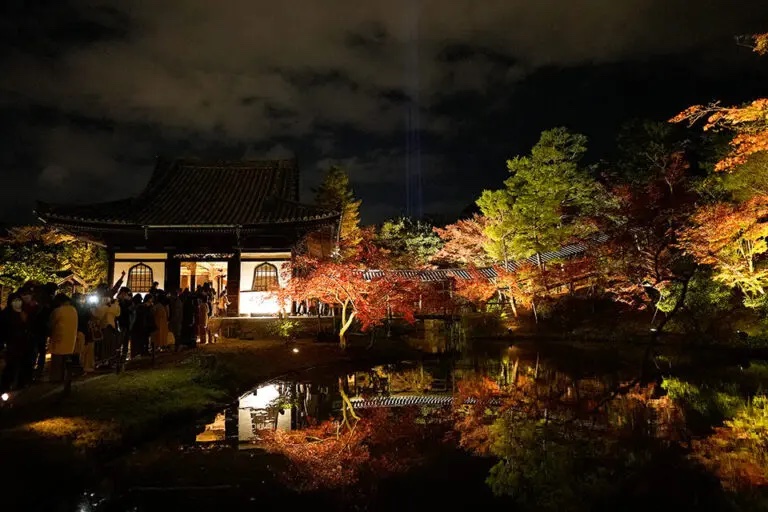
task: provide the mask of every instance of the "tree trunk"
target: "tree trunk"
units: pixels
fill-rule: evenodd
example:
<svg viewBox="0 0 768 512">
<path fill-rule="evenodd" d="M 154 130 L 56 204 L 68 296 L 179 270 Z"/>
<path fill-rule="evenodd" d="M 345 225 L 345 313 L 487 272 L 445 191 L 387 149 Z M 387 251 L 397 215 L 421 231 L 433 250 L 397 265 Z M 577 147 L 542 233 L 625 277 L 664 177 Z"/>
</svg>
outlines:
<svg viewBox="0 0 768 512">
<path fill-rule="evenodd" d="M 343 380 L 340 376 L 338 379 L 339 392 L 342 399 L 342 413 L 343 417 L 342 422 L 350 431 L 355 427 L 350 422 L 350 417 L 356 421 L 360 419 L 355 412 L 352 404 L 346 392 Z"/>
<path fill-rule="evenodd" d="M 653 350 L 658 342 L 663 330 L 671 319 L 675 316 L 684 305 L 692 276 L 689 276 L 682 280 L 682 288 L 679 296 L 673 308 L 658 325 L 657 327 L 651 330 L 651 340 L 647 347 L 643 358 L 641 372 L 641 378 L 645 380 L 650 370 L 650 362 L 653 355 Z"/>
<path fill-rule="evenodd" d="M 352 311 L 347 319 L 347 304 L 346 302 L 342 304 L 341 317 L 341 325 L 339 333 L 340 348 L 344 350 L 346 347 L 346 333 L 353 321 L 356 315 L 356 311 Z"/>
<path fill-rule="evenodd" d="M 512 372 L 511 381 L 512 385 L 517 385 L 519 368 L 519 356 L 515 361 Z"/>
</svg>

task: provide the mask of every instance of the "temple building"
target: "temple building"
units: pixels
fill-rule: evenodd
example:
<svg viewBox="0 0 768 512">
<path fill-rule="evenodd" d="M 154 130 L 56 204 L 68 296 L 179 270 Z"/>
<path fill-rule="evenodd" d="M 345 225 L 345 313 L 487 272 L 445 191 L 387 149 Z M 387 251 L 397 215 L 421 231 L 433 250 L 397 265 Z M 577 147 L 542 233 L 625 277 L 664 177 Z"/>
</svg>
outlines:
<svg viewBox="0 0 768 512">
<path fill-rule="evenodd" d="M 340 217 L 338 212 L 299 202 L 299 170 L 295 160 L 205 162 L 196 160 L 182 159 L 173 161 L 159 161 L 145 189 L 137 197 L 116 201 L 77 205 L 38 203 L 36 214 L 43 222 L 83 239 L 103 245 L 108 251 L 110 284 L 125 271 L 125 284 L 135 293 L 147 293 L 154 282 L 166 290 L 193 289 L 209 281 L 219 294 L 226 289 L 230 303 L 227 316 L 254 316 L 277 314 L 282 308 L 272 292 L 290 278 L 290 261 L 297 252 L 308 251 L 319 255 L 331 252 L 337 235 Z"/>
</svg>

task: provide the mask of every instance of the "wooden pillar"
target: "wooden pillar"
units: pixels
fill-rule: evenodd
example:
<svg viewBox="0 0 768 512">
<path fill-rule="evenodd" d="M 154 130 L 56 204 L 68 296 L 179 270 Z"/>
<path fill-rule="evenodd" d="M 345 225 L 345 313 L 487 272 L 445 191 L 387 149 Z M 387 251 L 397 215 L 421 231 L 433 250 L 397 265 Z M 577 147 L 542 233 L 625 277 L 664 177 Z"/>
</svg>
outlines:
<svg viewBox="0 0 768 512">
<path fill-rule="evenodd" d="M 239 300 L 241 269 L 241 257 L 239 252 L 237 252 L 227 261 L 227 296 L 230 304 L 227 309 L 227 316 L 234 317 L 239 316 Z"/>
<path fill-rule="evenodd" d="M 172 291 L 180 288 L 181 280 L 181 261 L 175 258 L 173 253 L 169 253 L 165 263 L 165 278 L 164 289 L 167 291 Z"/>
</svg>

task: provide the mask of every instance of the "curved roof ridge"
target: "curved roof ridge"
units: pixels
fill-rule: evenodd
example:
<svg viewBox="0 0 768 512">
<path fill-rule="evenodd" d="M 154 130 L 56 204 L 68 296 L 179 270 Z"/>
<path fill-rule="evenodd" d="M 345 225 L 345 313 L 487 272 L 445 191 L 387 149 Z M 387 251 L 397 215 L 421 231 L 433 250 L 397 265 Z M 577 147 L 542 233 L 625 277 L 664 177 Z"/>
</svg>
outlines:
<svg viewBox="0 0 768 512">
<path fill-rule="evenodd" d="M 251 225 L 314 221 L 338 217 L 338 212 L 312 204 L 299 202 L 298 193 L 298 165 L 296 159 L 268 160 L 205 160 L 193 158 L 166 160 L 158 158 L 151 177 L 144 188 L 137 196 L 119 201 L 84 205 L 48 205 L 42 202 L 38 210 L 41 219 L 63 220 L 95 224 L 145 225 Z"/>
</svg>

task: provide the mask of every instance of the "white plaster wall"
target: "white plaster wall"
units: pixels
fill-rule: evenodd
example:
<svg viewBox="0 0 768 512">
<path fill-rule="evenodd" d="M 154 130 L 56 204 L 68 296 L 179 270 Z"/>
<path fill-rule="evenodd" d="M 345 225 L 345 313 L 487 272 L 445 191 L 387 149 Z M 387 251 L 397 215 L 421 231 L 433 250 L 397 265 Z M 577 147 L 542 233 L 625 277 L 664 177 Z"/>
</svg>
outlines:
<svg viewBox="0 0 768 512">
<path fill-rule="evenodd" d="M 260 261 L 241 261 L 241 273 L 239 311 L 240 315 L 248 315 L 252 314 L 265 315 L 275 315 L 279 313 L 281 309 L 280 302 L 273 292 L 257 292 L 249 291 L 253 282 L 253 273 L 255 268 L 262 263 L 270 263 L 278 268 L 278 279 L 281 287 L 285 286 L 290 278 L 290 260 L 262 260 Z M 290 312 L 290 301 L 286 301 L 282 308 L 286 312 Z"/>
<path fill-rule="evenodd" d="M 128 272 L 130 268 L 137 264 L 142 263 L 151 268 L 153 272 L 153 280 L 158 282 L 161 288 L 165 288 L 165 261 L 149 261 L 138 259 L 131 261 L 118 261 L 114 262 L 114 277 L 115 281 L 120 278 L 121 272 L 126 271 L 126 277 L 123 286 L 127 285 Z M 110 283 L 112 286 L 114 283 Z"/>
</svg>

